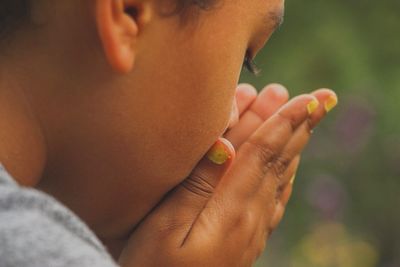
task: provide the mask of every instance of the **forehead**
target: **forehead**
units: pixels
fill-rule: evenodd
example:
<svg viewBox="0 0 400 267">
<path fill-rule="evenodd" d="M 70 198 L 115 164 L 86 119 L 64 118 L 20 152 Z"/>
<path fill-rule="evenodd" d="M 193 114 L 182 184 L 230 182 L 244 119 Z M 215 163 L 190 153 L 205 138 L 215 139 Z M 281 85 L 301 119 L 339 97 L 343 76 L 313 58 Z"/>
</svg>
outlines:
<svg viewBox="0 0 400 267">
<path fill-rule="evenodd" d="M 283 21 L 284 15 L 284 8 L 285 0 L 220 0 L 221 3 L 228 4 L 230 1 L 230 4 L 235 5 L 237 9 L 242 9 L 246 17 L 251 17 L 256 20 L 263 23 L 263 26 L 272 30 L 281 25 Z"/>
<path fill-rule="evenodd" d="M 276 27 L 282 24 L 284 15 L 284 0 L 253 0 L 255 3 L 255 11 L 260 18 L 267 24 L 275 28 Z"/>
<path fill-rule="evenodd" d="M 284 19 L 284 10 L 283 6 L 272 10 L 267 11 L 264 18 L 265 19 L 265 23 L 269 25 L 271 24 L 274 29 L 277 28 L 283 23 Z"/>
</svg>

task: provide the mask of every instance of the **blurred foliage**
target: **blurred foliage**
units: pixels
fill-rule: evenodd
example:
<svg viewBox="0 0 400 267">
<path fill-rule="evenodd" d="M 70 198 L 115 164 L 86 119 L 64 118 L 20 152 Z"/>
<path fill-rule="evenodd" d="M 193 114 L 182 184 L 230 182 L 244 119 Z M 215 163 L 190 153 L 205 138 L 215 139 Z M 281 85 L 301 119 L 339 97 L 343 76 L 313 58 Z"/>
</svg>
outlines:
<svg viewBox="0 0 400 267">
<path fill-rule="evenodd" d="M 283 83 L 293 95 L 324 87 L 332 88 L 339 94 L 340 104 L 316 131 L 304 157 L 296 181 L 294 193 L 281 226 L 269 242 L 266 254 L 259 262 L 258 266 L 289 267 L 371 267 L 375 266 L 392 267 L 400 266 L 400 64 L 400 0 L 383 0 L 379 1 L 355 0 L 305 1 L 287 1 L 285 22 L 258 56 L 256 61 L 263 71 L 261 76 L 256 78 L 245 72 L 240 80 L 256 85 L 259 89 L 271 82 Z"/>
</svg>

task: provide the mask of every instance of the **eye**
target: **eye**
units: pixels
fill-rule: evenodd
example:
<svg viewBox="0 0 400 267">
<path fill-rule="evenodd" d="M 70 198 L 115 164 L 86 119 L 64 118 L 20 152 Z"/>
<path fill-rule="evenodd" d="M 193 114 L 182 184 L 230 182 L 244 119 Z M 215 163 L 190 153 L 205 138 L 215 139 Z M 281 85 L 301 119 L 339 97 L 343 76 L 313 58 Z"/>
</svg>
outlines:
<svg viewBox="0 0 400 267">
<path fill-rule="evenodd" d="M 251 73 L 255 75 L 259 75 L 261 71 L 257 66 L 254 61 L 249 54 L 250 53 L 246 53 L 245 60 L 244 58 L 243 66 Z"/>
</svg>

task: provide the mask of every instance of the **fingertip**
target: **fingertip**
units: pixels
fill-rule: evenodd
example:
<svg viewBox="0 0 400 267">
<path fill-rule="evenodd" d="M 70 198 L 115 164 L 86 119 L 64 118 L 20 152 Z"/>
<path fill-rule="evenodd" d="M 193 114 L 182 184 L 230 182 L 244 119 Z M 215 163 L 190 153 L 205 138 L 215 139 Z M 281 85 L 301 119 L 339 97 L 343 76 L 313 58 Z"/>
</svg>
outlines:
<svg viewBox="0 0 400 267">
<path fill-rule="evenodd" d="M 231 142 L 228 140 L 224 138 L 219 138 L 210 149 L 207 154 L 207 158 L 213 163 L 217 165 L 224 165 L 228 163 L 232 162 L 236 155 L 235 149 Z"/>
<path fill-rule="evenodd" d="M 253 97 L 257 96 L 258 93 L 255 87 L 250 84 L 244 83 L 240 84 L 239 84 L 237 88 L 238 93 L 242 94 L 248 97 Z"/>
<path fill-rule="evenodd" d="M 315 125 L 328 113 L 337 106 L 338 102 L 338 97 L 336 93 L 333 90 L 325 88 L 324 88 L 316 90 L 311 94 L 316 97 L 321 104 L 321 106 L 316 113 L 317 114 L 313 114 L 314 119 L 315 121 L 314 125 Z"/>
<path fill-rule="evenodd" d="M 253 104 L 251 108 L 255 113 L 259 115 L 262 120 L 266 120 L 271 116 L 288 101 L 289 97 L 289 93 L 285 87 L 279 84 L 270 84 L 263 89 L 256 100 Z"/>
<path fill-rule="evenodd" d="M 278 118 L 281 117 L 287 118 L 290 122 L 294 130 L 302 123 L 318 110 L 319 105 L 319 101 L 314 95 L 308 94 L 303 94 L 298 96 L 297 96 L 292 99 L 287 103 L 280 108 L 277 114 L 276 114 Z"/>
<path fill-rule="evenodd" d="M 229 120 L 227 129 L 229 129 L 233 127 L 239 122 L 239 118 L 241 110 L 239 110 L 239 106 L 236 100 L 235 100 L 232 106 L 231 115 L 230 113 L 230 118 Z"/>
<path fill-rule="evenodd" d="M 289 98 L 289 93 L 287 89 L 287 88 L 282 85 L 278 83 L 274 83 L 269 85 L 266 87 L 266 90 L 270 90 L 270 92 L 272 92 L 276 98 L 283 99 L 281 100 L 287 101 Z"/>
<path fill-rule="evenodd" d="M 257 99 L 258 94 L 256 90 L 252 85 L 248 84 L 242 84 L 237 87 L 236 96 L 235 95 L 236 100 L 236 103 L 238 108 L 239 116 Z"/>
<path fill-rule="evenodd" d="M 218 140 L 226 146 L 226 149 L 229 154 L 229 160 L 232 161 L 236 156 L 236 151 L 233 145 L 228 139 L 224 138 L 220 137 L 222 138 L 218 138 L 220 139 Z"/>
<path fill-rule="evenodd" d="M 336 96 L 336 92 L 331 89 L 327 88 L 320 88 L 316 90 L 312 93 L 320 93 L 334 95 Z"/>
<path fill-rule="evenodd" d="M 336 92 L 330 89 L 324 88 L 325 89 L 320 89 L 320 91 L 325 92 L 330 95 L 328 97 L 324 102 L 324 106 L 325 110 L 327 113 L 331 111 L 334 107 L 336 107 L 339 101 L 339 100 L 338 96 Z"/>
<path fill-rule="evenodd" d="M 320 106 L 320 103 L 318 99 L 316 98 L 312 99 L 307 105 L 307 110 L 309 115 L 311 115 L 315 112 L 317 111 Z"/>
<path fill-rule="evenodd" d="M 338 105 L 338 100 L 337 96 L 332 95 L 325 101 L 324 106 L 325 112 L 328 113 L 334 108 Z"/>
<path fill-rule="evenodd" d="M 309 105 L 315 105 L 315 106 L 319 105 L 319 100 L 315 95 L 311 94 L 301 94 L 303 95 L 299 95 L 293 98 L 286 104 L 281 108 L 284 109 L 285 109 L 289 107 L 294 106 L 298 108 L 305 105 L 309 111 Z"/>
<path fill-rule="evenodd" d="M 333 99 L 336 101 L 337 104 L 338 100 L 338 96 L 335 91 L 332 90 L 327 88 L 323 88 L 316 90 L 311 94 L 315 96 L 320 100 Z"/>
</svg>

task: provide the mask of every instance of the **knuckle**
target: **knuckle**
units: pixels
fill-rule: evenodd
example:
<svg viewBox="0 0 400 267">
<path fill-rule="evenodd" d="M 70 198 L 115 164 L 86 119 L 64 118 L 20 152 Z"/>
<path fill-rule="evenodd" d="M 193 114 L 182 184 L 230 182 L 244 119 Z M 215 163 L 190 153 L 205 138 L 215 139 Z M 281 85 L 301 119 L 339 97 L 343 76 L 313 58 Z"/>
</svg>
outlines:
<svg viewBox="0 0 400 267">
<path fill-rule="evenodd" d="M 235 228 L 250 229 L 256 222 L 256 214 L 253 212 L 249 210 L 245 210 L 237 215 L 236 218 Z"/>
<path fill-rule="evenodd" d="M 250 146 L 251 150 L 256 156 L 256 158 L 260 161 L 263 174 L 266 174 L 268 170 L 272 167 L 272 163 L 274 159 L 277 155 L 276 151 L 271 144 L 267 143 L 260 143 L 257 141 L 249 140 L 245 142 Z"/>
<path fill-rule="evenodd" d="M 262 175 L 266 175 L 270 171 L 272 171 L 275 178 L 280 182 L 284 179 L 284 175 L 286 171 L 289 167 L 291 163 L 291 158 L 287 155 L 277 152 L 273 147 L 273 146 L 267 143 L 262 144 L 248 139 L 247 144 L 251 146 L 252 153 L 255 153 L 256 157 L 260 162 Z"/>
<path fill-rule="evenodd" d="M 153 234 L 149 235 L 149 238 L 156 240 L 159 242 L 166 240 L 170 238 L 172 234 L 187 228 L 190 224 L 190 221 L 186 220 L 182 220 L 182 218 L 181 217 L 179 221 L 171 215 L 172 216 L 165 216 L 158 218 L 155 224 L 154 230 L 155 230 Z"/>
<path fill-rule="evenodd" d="M 281 126 L 286 127 L 289 129 L 290 129 L 291 133 L 294 133 L 298 125 L 298 123 L 294 117 L 290 115 L 285 115 L 281 112 L 278 112 L 277 115 L 280 121 L 279 123 Z"/>
<path fill-rule="evenodd" d="M 274 173 L 274 176 L 280 184 L 284 179 L 284 175 L 286 171 L 289 167 L 291 162 L 291 160 L 288 156 L 282 155 L 280 155 L 274 159 L 273 165 L 272 169 Z"/>
<path fill-rule="evenodd" d="M 214 191 L 215 187 L 209 182 L 208 181 L 207 176 L 203 173 L 199 171 L 198 171 L 191 174 L 190 177 L 183 182 L 182 183 L 183 188 L 184 188 L 194 194 L 204 198 L 210 198 Z"/>
</svg>

